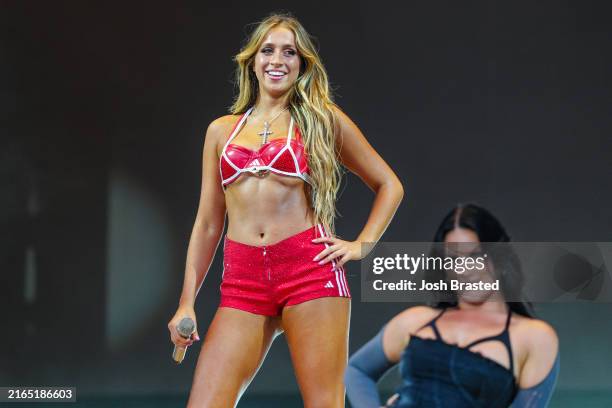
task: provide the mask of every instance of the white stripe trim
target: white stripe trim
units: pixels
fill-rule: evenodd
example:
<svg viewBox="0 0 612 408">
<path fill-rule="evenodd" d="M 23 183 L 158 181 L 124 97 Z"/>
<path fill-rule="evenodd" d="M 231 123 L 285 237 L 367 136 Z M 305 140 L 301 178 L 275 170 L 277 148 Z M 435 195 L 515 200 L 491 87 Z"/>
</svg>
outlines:
<svg viewBox="0 0 612 408">
<path fill-rule="evenodd" d="M 343 283 L 345 291 L 348 297 L 349 293 L 348 287 L 348 284 L 346 280 L 346 276 L 344 267 L 340 267 L 341 271 L 340 273 L 341 279 Z"/>
<path fill-rule="evenodd" d="M 290 144 L 292 138 L 294 126 L 294 120 L 292 116 L 290 118 L 290 122 L 287 137 L 286 145 L 278 152 L 270 163 L 266 166 L 256 166 L 257 170 L 252 170 L 256 167 L 254 166 L 242 169 L 235 165 L 226 154 L 226 150 L 230 143 L 237 135 L 247 118 L 255 107 L 250 107 L 245 113 L 234 129 L 224 146 L 221 153 L 226 162 L 237 172 L 233 175 L 224 180 L 223 177 L 221 162 L 219 162 L 219 171 L 223 186 L 224 186 L 240 176 L 242 173 L 249 172 L 254 173 L 265 170 L 284 175 L 297 177 L 312 185 L 312 181 L 307 173 L 301 173 L 295 152 L 293 150 Z M 295 173 L 286 172 L 272 168 L 275 163 L 286 150 L 288 150 L 295 165 Z M 246 149 L 253 150 L 248 148 Z"/>
<path fill-rule="evenodd" d="M 225 160 L 229 163 L 231 167 L 238 171 L 242 170 L 241 169 L 233 163 L 227 155 L 226 151 L 223 151 L 222 155 Z"/>
<path fill-rule="evenodd" d="M 294 164 L 296 170 L 295 171 L 296 174 L 300 174 L 300 170 L 298 162 L 295 154 L 293 150 L 289 146 L 288 149 L 293 160 Z"/>
<path fill-rule="evenodd" d="M 272 168 L 270 168 L 266 170 L 268 170 L 271 172 L 279 174 L 288 176 L 297 177 L 301 179 L 310 184 L 311 184 L 311 180 L 308 178 L 306 173 L 299 174 L 287 172 L 280 170 Z"/>
<path fill-rule="evenodd" d="M 227 141 L 223 148 L 222 152 L 224 153 L 227 147 L 236 136 L 239 131 L 246 120 L 247 118 L 250 114 L 254 107 L 251 107 L 251 108 L 247 110 L 230 136 Z"/>
<path fill-rule="evenodd" d="M 290 116 L 290 121 L 287 138 L 287 142 L 286 145 L 289 146 L 292 136 L 292 131 L 294 123 L 294 120 L 292 116 Z"/>
<path fill-rule="evenodd" d="M 221 153 L 222 157 L 230 164 L 230 166 L 239 171 L 239 169 L 229 158 L 226 154 L 227 147 L 235 137 L 243 125 L 247 118 L 250 114 L 254 107 L 247 110 L 234 129 L 224 146 Z M 223 175 L 222 170 L 221 161 L 219 161 L 219 170 L 222 182 L 222 186 L 224 186 L 240 174 L 238 173 L 233 175 L 226 179 L 223 179 Z"/>
<path fill-rule="evenodd" d="M 225 187 L 225 185 L 238 177 L 241 173 L 242 172 L 238 171 L 233 175 L 224 180 L 222 180 L 222 183 Z"/>
<path fill-rule="evenodd" d="M 289 146 L 285 145 L 275 156 L 270 162 L 268 165 L 269 166 L 273 166 L 274 164 L 285 151 L 289 149 Z"/>
<path fill-rule="evenodd" d="M 334 267 L 336 275 L 338 278 L 342 287 L 344 293 L 341 295 L 345 296 L 349 295 L 348 294 L 344 285 L 343 278 L 343 272 L 342 268 L 337 266 L 335 262 L 334 263 Z"/>
<path fill-rule="evenodd" d="M 336 266 L 335 261 L 334 264 L 335 266 L 338 276 L 339 274 L 340 280 L 346 296 L 350 296 L 349 295 L 348 285 L 346 281 L 345 270 L 343 266 Z"/>
<path fill-rule="evenodd" d="M 339 275 L 339 268 L 336 267 L 336 262 L 333 260 L 331 261 L 332 265 L 332 269 L 334 272 L 340 296 L 344 297 L 346 296 L 343 292 L 344 287 L 343 286 L 341 282 L 341 278 Z M 322 237 L 327 237 L 327 235 L 325 231 L 320 224 L 317 225 Z M 326 248 L 330 246 L 326 243 L 324 243 Z"/>
<path fill-rule="evenodd" d="M 305 182 L 311 184 L 311 180 L 306 173 L 298 174 L 287 172 L 266 166 L 257 167 L 257 171 L 253 170 L 254 168 L 237 169 L 235 174 L 222 181 L 224 185 L 233 180 L 239 176 L 243 173 L 251 173 L 255 174 L 259 171 L 264 170 L 269 171 L 273 173 L 280 174 L 286 176 L 290 176 L 302 179 Z"/>
</svg>

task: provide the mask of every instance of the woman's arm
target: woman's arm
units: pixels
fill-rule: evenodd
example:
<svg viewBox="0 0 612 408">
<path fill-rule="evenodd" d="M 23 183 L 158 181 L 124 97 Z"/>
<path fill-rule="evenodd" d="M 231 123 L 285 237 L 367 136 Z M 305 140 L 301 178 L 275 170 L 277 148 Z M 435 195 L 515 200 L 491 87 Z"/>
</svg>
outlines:
<svg viewBox="0 0 612 408">
<path fill-rule="evenodd" d="M 543 321 L 534 319 L 529 321 L 524 328 L 525 338 L 527 339 L 528 353 L 520 375 L 519 382 L 520 389 L 512 405 L 515 408 L 545 408 L 548 404 L 553 393 L 560 367 L 558 347 L 558 338 L 554 329 Z"/>
<path fill-rule="evenodd" d="M 558 353 L 553 366 L 547 376 L 538 384 L 528 388 L 521 388 L 517 394 L 512 404 L 512 408 L 543 408 L 547 407 L 553 393 L 560 368 L 560 361 Z"/>
<path fill-rule="evenodd" d="M 345 382 L 348 398 L 354 408 L 377 408 L 382 406 L 376 384 L 381 377 L 393 366 L 398 363 L 404 350 L 410 340 L 410 333 L 415 331 L 438 313 L 432 308 L 421 306 L 415 306 L 401 313 L 395 317 L 372 339 L 350 357 L 345 376 Z"/>
<path fill-rule="evenodd" d="M 218 162 L 218 150 L 227 129 L 227 117 L 223 117 L 212 122 L 208 127 L 204 141 L 201 190 L 197 214 L 192 231 L 188 248 L 182 292 L 180 297 L 178 310 L 168 325 L 172 340 L 175 344 L 183 346 L 191 345 L 193 340 L 180 337 L 176 331 L 176 326 L 183 317 L 190 317 L 195 321 L 194 305 L 196 296 L 209 269 L 223 230 L 226 210 L 224 194 L 221 184 Z M 199 340 L 197 330 L 193 339 Z"/>
<path fill-rule="evenodd" d="M 197 214 L 192 231 L 187 253 L 184 284 L 179 304 L 188 304 L 193 306 L 196 296 L 207 273 L 218 245 L 224 227 L 226 207 L 224 193 L 222 188 L 218 164 L 218 144 L 222 141 L 222 137 L 227 126 L 225 125 L 226 119 L 223 117 L 212 122 L 208 127 L 204 141 L 201 190 Z"/>
<path fill-rule="evenodd" d="M 383 327 L 378 334 L 353 354 L 349 360 L 346 370 L 345 377 L 345 381 L 347 396 L 353 408 L 377 408 L 381 406 L 380 398 L 376 384 L 381 377 L 395 364 L 388 360 L 383 349 L 383 338 L 385 327 Z"/>
<path fill-rule="evenodd" d="M 323 264 L 339 257 L 338 265 L 342 265 L 349 260 L 360 259 L 368 254 L 361 251 L 361 243 L 376 243 L 385 231 L 394 215 L 404 195 L 404 190 L 400 181 L 394 172 L 368 142 L 363 134 L 347 115 L 338 108 L 334 108 L 336 123 L 336 133 L 340 158 L 345 167 L 362 179 L 367 186 L 376 194 L 373 205 L 365 226 L 354 242 L 347 242 L 334 237 L 326 238 L 319 238 L 317 242 L 328 242 L 332 245 L 316 257 L 315 261 L 321 259 Z"/>
</svg>

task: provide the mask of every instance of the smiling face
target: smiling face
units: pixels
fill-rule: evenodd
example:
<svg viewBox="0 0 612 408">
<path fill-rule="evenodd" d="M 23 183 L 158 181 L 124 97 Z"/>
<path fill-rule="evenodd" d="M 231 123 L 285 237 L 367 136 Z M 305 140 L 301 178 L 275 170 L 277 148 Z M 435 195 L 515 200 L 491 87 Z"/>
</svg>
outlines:
<svg viewBox="0 0 612 408">
<path fill-rule="evenodd" d="M 301 61 L 295 43 L 295 37 L 292 31 L 283 27 L 275 27 L 268 32 L 254 58 L 253 69 L 258 81 L 260 95 L 266 93 L 274 97 L 282 96 L 290 89 L 296 81 L 299 75 Z"/>
</svg>

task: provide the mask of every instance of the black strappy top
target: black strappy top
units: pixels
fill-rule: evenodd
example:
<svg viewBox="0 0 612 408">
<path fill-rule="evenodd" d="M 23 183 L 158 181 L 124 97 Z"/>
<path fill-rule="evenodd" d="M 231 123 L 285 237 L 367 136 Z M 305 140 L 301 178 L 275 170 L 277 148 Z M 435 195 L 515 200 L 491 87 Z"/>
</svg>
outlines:
<svg viewBox="0 0 612 408">
<path fill-rule="evenodd" d="M 444 342 L 435 323 L 446 310 L 446 308 L 431 321 L 422 327 L 431 327 L 436 337 L 431 340 L 412 335 L 408 345 L 402 355 L 400 363 L 400 373 L 402 377 L 402 385 L 398 391 L 400 397 L 392 407 L 397 408 L 407 408 L 422 407 L 485 408 L 508 407 L 516 396 L 518 388 L 514 375 L 513 355 L 508 330 L 512 314 L 510 310 L 503 331 L 497 335 L 478 339 L 463 347 Z M 487 341 L 499 341 L 505 345 L 509 355 L 510 367 L 506 368 L 497 362 L 469 349 L 474 346 Z"/>
</svg>

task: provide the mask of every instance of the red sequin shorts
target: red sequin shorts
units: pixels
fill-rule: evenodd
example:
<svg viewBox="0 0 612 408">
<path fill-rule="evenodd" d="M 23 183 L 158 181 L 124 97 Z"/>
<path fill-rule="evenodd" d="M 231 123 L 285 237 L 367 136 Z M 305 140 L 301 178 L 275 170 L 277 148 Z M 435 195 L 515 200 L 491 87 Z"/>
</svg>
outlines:
<svg viewBox="0 0 612 408">
<path fill-rule="evenodd" d="M 335 261 L 320 265 L 312 259 L 326 248 L 326 243 L 313 243 L 312 239 L 327 235 L 320 224 L 273 244 L 264 246 L 253 246 L 237 242 L 225 237 L 224 244 L 224 268 L 221 289 L 221 298 L 220 307 L 230 307 L 261 315 L 280 316 L 283 307 L 294 305 L 322 297 L 351 297 L 346 280 L 344 269 L 336 266 Z"/>
</svg>

